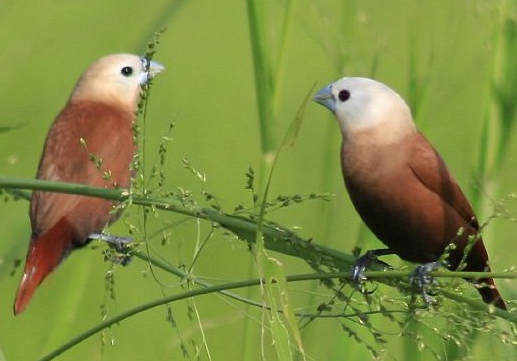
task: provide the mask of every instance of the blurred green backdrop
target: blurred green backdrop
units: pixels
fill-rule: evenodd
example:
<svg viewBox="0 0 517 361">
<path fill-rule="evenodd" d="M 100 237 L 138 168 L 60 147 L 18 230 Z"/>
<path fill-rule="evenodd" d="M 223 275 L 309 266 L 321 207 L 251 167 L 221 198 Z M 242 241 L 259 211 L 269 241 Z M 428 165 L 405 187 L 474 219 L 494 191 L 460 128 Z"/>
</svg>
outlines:
<svg viewBox="0 0 517 361">
<path fill-rule="evenodd" d="M 187 1 L 18 1 L 0 1 L 0 43 L 2 47 L 0 82 L 1 126 L 24 124 L 20 129 L 0 134 L 0 176 L 33 178 L 47 130 L 83 70 L 94 60 L 106 54 L 120 52 L 143 53 L 155 30 L 167 26 L 155 59 L 166 66 L 152 90 L 145 133 L 147 159 L 154 159 L 161 136 L 166 135 L 170 123 L 175 122 L 167 155 L 167 188 L 191 190 L 200 201 L 203 187 L 216 196 L 221 206 L 230 212 L 237 203 L 252 204 L 244 174 L 251 165 L 259 173 L 264 157 L 261 146 L 247 3 L 239 0 Z M 495 70 L 501 62 L 500 33 L 504 19 L 512 21 L 517 13 L 506 1 L 402 1 L 360 0 L 255 1 L 261 11 L 260 24 L 271 64 L 279 69 L 275 74 L 278 104 L 274 123 L 268 125 L 277 146 L 312 83 L 318 81 L 319 87 L 344 75 L 372 76 L 390 85 L 412 104 L 419 127 L 443 155 L 464 191 L 475 201 L 482 222 L 492 213 L 492 203 L 515 191 L 516 166 L 514 132 L 509 134 L 508 146 L 498 172 L 479 174 L 482 135 L 490 134 L 489 149 L 498 139 L 490 109 L 494 77 L 516 83 Z M 9 201 L 0 203 L 0 257 L 0 348 L 7 360 L 35 360 L 102 320 L 102 304 L 110 315 L 181 290 L 179 279 L 157 272 L 155 280 L 146 263 L 136 259 L 127 267 L 115 266 L 115 301 L 109 299 L 105 278 L 112 266 L 104 260 L 98 243 L 72 255 L 39 289 L 26 312 L 15 319 L 11 308 L 21 271 L 13 268 L 14 260 L 24 259 L 29 237 L 28 203 Z M 164 306 L 136 316 L 84 342 L 65 353 L 59 360 L 133 360 L 152 359 L 249 360 L 276 359 L 269 338 L 261 339 L 262 311 L 213 294 L 185 302 L 172 303 L 175 327 L 168 320 Z M 364 230 L 343 189 L 338 160 L 340 133 L 328 111 L 310 103 L 296 145 L 282 154 L 273 178 L 271 195 L 325 192 L 334 194 L 330 202 L 307 202 L 267 215 L 272 219 L 308 238 L 349 253 L 358 244 L 370 249 L 380 244 Z M 194 265 L 194 274 L 213 280 L 238 280 L 255 277 L 253 259 L 243 243 L 218 231 L 209 241 Z M 315 320 L 301 331 L 309 360 L 370 359 L 373 355 L 365 346 L 354 341 L 336 319 Z M 175 265 L 191 265 L 197 239 L 207 237 L 209 225 L 166 213 L 152 219 L 150 233 L 176 222 L 164 247 L 159 236 L 151 240 L 152 253 Z M 398 328 L 382 320 L 378 325 L 389 343 L 376 345 L 360 327 L 349 323 L 383 358 L 401 360 L 456 359 L 447 342 L 428 330 L 420 330 L 426 336 L 427 348 L 401 337 Z M 485 241 L 495 270 L 503 270 L 514 265 L 516 223 L 500 217 L 489 224 Z M 457 347 L 458 357 L 466 354 L 475 359 L 515 359 L 516 351 L 490 335 L 480 335 L 469 349 Z M 291 285 L 293 307 L 302 310 L 315 306 L 332 295 L 313 283 Z M 288 274 L 311 272 L 302 261 L 278 255 Z M 497 281 L 506 299 L 514 299 L 517 288 L 512 281 Z M 183 166 L 183 157 L 208 178 L 204 185 Z M 121 235 L 128 232 L 122 221 L 110 230 Z M 511 199 L 503 205 L 509 216 L 516 216 Z M 243 290 L 239 293 L 260 300 L 258 292 Z M 402 264 L 395 256 L 387 260 L 396 265 Z"/>
</svg>

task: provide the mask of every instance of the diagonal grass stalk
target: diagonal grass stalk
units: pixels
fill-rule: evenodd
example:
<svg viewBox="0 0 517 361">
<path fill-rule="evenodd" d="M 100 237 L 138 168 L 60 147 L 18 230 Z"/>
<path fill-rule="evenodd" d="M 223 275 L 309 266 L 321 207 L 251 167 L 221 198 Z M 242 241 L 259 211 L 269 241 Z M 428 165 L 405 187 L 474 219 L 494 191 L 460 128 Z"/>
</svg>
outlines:
<svg viewBox="0 0 517 361">
<path fill-rule="evenodd" d="M 293 360 L 293 356 L 290 345 L 292 337 L 295 342 L 302 359 L 306 359 L 305 353 L 299 329 L 294 318 L 294 313 L 289 302 L 287 286 L 283 264 L 268 254 L 265 249 L 262 229 L 264 224 L 264 219 L 267 201 L 270 187 L 273 177 L 273 173 L 281 152 L 285 147 L 293 145 L 298 135 L 307 105 L 316 85 L 316 82 L 307 94 L 274 156 L 271 168 L 263 194 L 258 221 L 254 251 L 254 255 L 260 277 L 265 280 L 261 288 L 264 300 L 269 306 L 265 311 L 265 315 L 268 319 L 268 323 L 277 353 L 278 360 Z M 280 316 L 282 313 L 285 317 L 285 321 Z M 277 287 L 272 287 L 274 282 Z"/>
<path fill-rule="evenodd" d="M 264 200 L 267 196 L 268 178 L 274 166 L 275 158 L 275 152 L 277 148 L 277 120 L 281 80 L 283 76 L 283 66 L 289 31 L 289 25 L 293 16 L 294 0 L 288 0 L 282 24 L 281 37 L 276 55 L 272 53 L 273 46 L 268 42 L 267 33 L 268 28 L 271 24 L 267 18 L 267 2 L 252 0 L 246 1 L 249 29 L 249 37 L 253 63 L 255 90 L 258 113 L 259 131 L 261 154 L 259 173 L 258 192 Z M 243 344 L 242 358 L 251 358 L 255 350 L 254 324 L 247 320 L 244 327 L 246 335 L 250 335 Z M 282 352 L 278 356 L 282 359 L 290 359 L 288 348 L 283 347 L 287 342 L 275 342 L 277 352 Z M 263 236 L 257 231 L 257 241 Z M 283 334 L 281 330 L 277 328 L 277 335 Z M 249 275 L 253 274 L 255 270 L 250 268 Z M 255 255 L 263 253 L 259 250 Z M 271 297 L 269 300 L 273 302 Z"/>
</svg>

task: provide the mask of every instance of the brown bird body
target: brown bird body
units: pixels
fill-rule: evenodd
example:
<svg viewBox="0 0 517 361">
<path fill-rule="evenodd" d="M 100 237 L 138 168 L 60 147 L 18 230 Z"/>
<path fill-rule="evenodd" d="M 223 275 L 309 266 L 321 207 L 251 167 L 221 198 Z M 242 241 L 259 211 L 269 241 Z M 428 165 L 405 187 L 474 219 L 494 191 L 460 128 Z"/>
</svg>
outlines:
<svg viewBox="0 0 517 361">
<path fill-rule="evenodd" d="M 52 125 L 47 137 L 37 173 L 39 179 L 79 183 L 96 187 L 115 188 L 129 188 L 131 175 L 130 167 L 136 148 L 133 138 L 132 124 L 136 119 L 136 108 L 140 91 L 140 86 L 163 68 L 152 61 L 146 70 L 146 60 L 133 55 L 119 54 L 105 57 L 96 62 L 83 74 L 69 100 Z M 119 216 L 113 212 L 113 202 L 99 198 L 35 191 L 32 196 L 30 214 L 32 233 L 23 276 L 17 294 L 14 307 L 16 315 L 24 310 L 37 287 L 54 268 L 74 249 L 87 244 L 90 234 L 101 232 L 103 228 Z"/>
<path fill-rule="evenodd" d="M 448 261 L 451 269 L 457 269 L 470 236 L 479 237 L 466 258 L 466 271 L 489 271 L 488 256 L 481 238 L 478 234 L 479 226 L 471 206 L 449 171 L 442 158 L 424 136 L 416 129 L 406 104 L 394 91 L 382 84 L 366 78 L 344 78 L 321 90 L 314 99 L 329 108 L 337 117 L 343 136 L 341 155 L 342 172 L 348 193 L 355 208 L 367 226 L 392 251 L 405 260 L 418 263 L 436 262 L 448 244 L 453 243 L 457 246 L 450 254 Z M 491 277 L 474 281 L 486 285 L 478 289 L 484 301 L 505 310 L 505 305 Z"/>
</svg>

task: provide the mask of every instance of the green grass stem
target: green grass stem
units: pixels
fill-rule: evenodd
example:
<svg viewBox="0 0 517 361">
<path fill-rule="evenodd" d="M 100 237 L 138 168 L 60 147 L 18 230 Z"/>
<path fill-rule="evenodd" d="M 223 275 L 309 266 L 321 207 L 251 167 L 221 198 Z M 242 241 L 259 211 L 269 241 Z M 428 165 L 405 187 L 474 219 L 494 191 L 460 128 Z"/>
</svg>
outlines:
<svg viewBox="0 0 517 361">
<path fill-rule="evenodd" d="M 101 331 L 121 322 L 131 317 L 159 306 L 194 297 L 221 292 L 228 294 L 228 290 L 258 286 L 268 281 L 258 278 L 248 280 L 238 281 L 215 285 L 187 291 L 155 300 L 138 306 L 128 310 L 100 323 L 70 340 L 38 361 L 48 361 L 53 359 L 90 337 Z M 286 276 L 286 282 L 295 282 L 336 278 L 345 278 L 349 277 L 349 273 L 335 273 L 323 274 L 317 273 L 315 274 L 303 274 Z M 467 304 L 473 308 L 480 311 L 487 311 L 487 306 L 481 302 L 472 300 L 456 293 L 445 290 L 440 290 L 444 295 L 453 300 Z M 408 276 L 408 272 L 391 271 L 387 272 L 372 272 L 368 271 L 364 274 L 370 278 L 380 277 L 385 278 L 390 275 L 395 277 Z M 492 314 L 515 324 L 517 324 L 517 316 L 506 311 L 496 309 L 492 309 Z M 456 276 L 461 273 L 464 276 L 480 276 L 475 274 L 480 272 L 464 272 L 434 271 L 433 274 L 441 277 Z M 187 275 L 176 269 L 171 272 L 178 276 L 182 277 Z M 146 260 L 146 256 L 140 253 L 136 255 L 141 259 Z M 160 265 L 157 260 L 148 260 L 156 265 Z M 505 274 L 502 276 L 515 278 L 517 275 L 511 275 Z M 164 266 L 163 269 L 167 270 L 171 270 L 171 266 Z M 494 272 L 494 276 L 499 275 Z"/>
<path fill-rule="evenodd" d="M 265 249 L 302 259 L 315 269 L 337 270 L 347 272 L 355 263 L 356 258 L 352 255 L 319 244 L 312 240 L 307 240 L 300 237 L 293 232 L 278 225 L 264 221 L 261 226 Z M 176 198 L 162 198 L 142 197 L 132 194 L 131 199 L 132 204 L 145 206 L 207 220 L 216 223 L 235 234 L 242 240 L 252 243 L 256 241 L 258 226 L 256 221 L 246 218 L 225 213 L 219 210 L 193 205 L 185 206 L 181 200 Z M 95 188 L 79 184 L 47 181 L 5 178 L 0 177 L 0 189 L 28 189 L 98 197 L 114 201 L 123 202 L 128 200 L 130 196 L 127 190 Z M 479 277 L 514 278 L 516 274 L 505 272 L 467 272 L 435 271 L 431 274 L 437 277 Z M 406 271 L 391 271 L 387 272 L 384 264 L 380 262 L 373 262 L 366 275 L 369 277 L 386 279 L 394 277 L 406 277 L 410 274 Z M 370 273 L 375 271 L 384 271 L 380 273 Z"/>
</svg>

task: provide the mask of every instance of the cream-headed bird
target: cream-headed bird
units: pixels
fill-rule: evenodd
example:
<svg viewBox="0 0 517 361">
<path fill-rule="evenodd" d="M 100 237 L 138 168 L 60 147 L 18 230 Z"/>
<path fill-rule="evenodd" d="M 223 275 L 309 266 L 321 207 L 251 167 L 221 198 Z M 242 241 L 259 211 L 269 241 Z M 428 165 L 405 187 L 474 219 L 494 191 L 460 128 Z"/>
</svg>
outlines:
<svg viewBox="0 0 517 361">
<path fill-rule="evenodd" d="M 478 237 L 467 256 L 465 271 L 489 271 L 488 256 L 479 232 L 479 227 L 473 209 L 451 174 L 442 158 L 425 137 L 417 130 L 406 102 L 391 88 L 372 79 L 357 77 L 345 77 L 319 90 L 313 100 L 329 109 L 336 116 L 342 135 L 341 164 L 345 185 L 352 203 L 366 225 L 390 249 L 378 250 L 377 255 L 393 253 L 408 261 L 423 264 L 437 261 L 449 243 L 454 243 L 457 247 L 449 253 L 448 266 L 453 270 L 457 268 L 464 254 L 464 250 L 471 236 Z M 484 301 L 502 309 L 507 309 L 491 277 L 474 280 Z M 364 262 L 354 272 L 360 279 L 365 266 Z"/>
<path fill-rule="evenodd" d="M 133 138 L 133 124 L 136 120 L 136 113 L 141 87 L 165 68 L 157 63 L 131 54 L 116 54 L 104 57 L 96 61 L 82 74 L 65 106 L 56 118 L 48 133 L 37 173 L 38 179 L 78 183 L 98 187 L 113 188 L 117 187 L 126 188 L 130 187 L 131 173 L 130 165 L 136 150 Z M 99 234 L 105 226 L 116 220 L 118 215 L 112 213 L 114 203 L 105 199 L 74 195 L 35 191 L 32 195 L 30 207 L 30 217 L 32 232 L 24 270 L 14 305 L 15 314 L 22 312 L 26 307 L 37 287 L 59 264 L 70 252 L 88 243 L 91 235 Z"/>
</svg>

